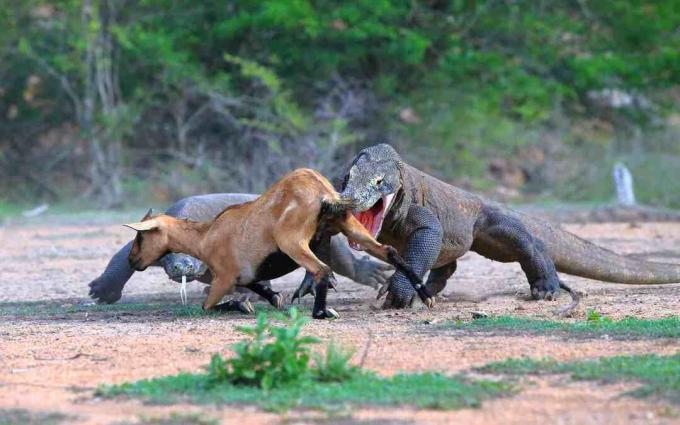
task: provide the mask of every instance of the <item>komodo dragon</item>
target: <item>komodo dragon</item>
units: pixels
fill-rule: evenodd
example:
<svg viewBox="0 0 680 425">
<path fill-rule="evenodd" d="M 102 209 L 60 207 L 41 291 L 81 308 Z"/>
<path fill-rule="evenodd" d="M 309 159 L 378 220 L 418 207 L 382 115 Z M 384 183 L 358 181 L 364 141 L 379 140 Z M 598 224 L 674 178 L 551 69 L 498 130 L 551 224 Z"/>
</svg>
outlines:
<svg viewBox="0 0 680 425">
<path fill-rule="evenodd" d="M 355 201 L 355 214 L 360 221 L 380 242 L 394 246 L 421 278 L 432 269 L 425 286 L 432 295 L 438 293 L 445 287 L 447 279 L 456 271 L 457 259 L 470 250 L 492 260 L 503 262 L 519 262 L 527 278 L 533 299 L 553 299 L 562 285 L 556 271 L 592 279 L 627 284 L 660 284 L 680 282 L 680 265 L 647 262 L 627 258 L 578 237 L 556 226 L 491 202 L 471 193 L 445 183 L 403 162 L 399 154 L 389 144 L 380 144 L 361 150 L 342 175 L 341 197 Z M 382 291 L 389 292 L 383 308 L 402 308 L 412 304 L 415 292 L 407 277 L 396 271 Z"/>
<path fill-rule="evenodd" d="M 349 278 L 358 283 L 376 288 L 386 283 L 387 273 L 392 267 L 374 260 L 367 255 L 361 258 L 352 253 L 344 236 L 340 234 L 331 238 L 331 268 L 338 273 Z M 89 283 L 89 295 L 100 303 L 114 303 L 121 298 L 123 288 L 134 272 L 127 262 L 133 241 L 130 241 L 113 256 L 101 275 Z M 182 199 L 168 208 L 166 214 L 175 217 L 198 221 L 204 221 L 212 219 L 229 205 L 239 204 L 255 199 L 259 195 L 230 193 L 193 196 Z M 160 259 L 157 265 L 163 267 L 170 279 L 179 282 L 184 274 L 188 281 L 197 280 L 208 284 L 212 277 L 209 270 L 200 260 L 185 254 L 169 253 Z M 261 282 L 264 286 L 269 286 L 269 281 Z"/>
</svg>

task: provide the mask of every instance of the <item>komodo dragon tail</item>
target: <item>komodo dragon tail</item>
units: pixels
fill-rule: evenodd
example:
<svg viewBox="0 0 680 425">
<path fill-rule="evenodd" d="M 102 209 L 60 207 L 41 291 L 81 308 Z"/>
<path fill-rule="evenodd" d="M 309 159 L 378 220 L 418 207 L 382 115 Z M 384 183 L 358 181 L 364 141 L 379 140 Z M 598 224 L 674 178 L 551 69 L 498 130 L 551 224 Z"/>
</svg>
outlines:
<svg viewBox="0 0 680 425">
<path fill-rule="evenodd" d="M 620 255 L 581 238 L 564 230 L 559 227 L 533 217 L 516 213 L 531 233 L 543 241 L 558 271 L 568 274 L 608 282 L 627 284 L 657 284 L 680 283 L 680 264 L 658 263 L 633 259 Z"/>
</svg>

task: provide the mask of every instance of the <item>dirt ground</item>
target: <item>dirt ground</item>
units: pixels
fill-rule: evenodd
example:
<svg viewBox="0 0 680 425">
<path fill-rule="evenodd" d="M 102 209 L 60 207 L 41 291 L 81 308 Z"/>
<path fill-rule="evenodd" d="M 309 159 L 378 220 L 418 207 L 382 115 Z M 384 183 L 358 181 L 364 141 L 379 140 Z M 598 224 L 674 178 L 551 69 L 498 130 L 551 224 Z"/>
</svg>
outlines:
<svg viewBox="0 0 680 425">
<path fill-rule="evenodd" d="M 117 383 L 186 371 L 198 371 L 216 351 L 228 352 L 228 346 L 240 338 L 234 327 L 251 322 L 254 318 L 236 314 L 214 317 L 182 318 L 134 313 L 118 314 L 98 313 L 49 318 L 31 317 L 0 321 L 0 410 L 18 408 L 36 412 L 59 412 L 70 416 L 68 423 L 91 424 L 135 423 L 142 416 L 166 416 L 172 412 L 200 412 L 228 423 L 268 424 L 317 422 L 325 415 L 313 412 L 267 413 L 250 406 L 149 406 L 136 401 L 112 401 L 95 398 L 92 391 L 102 383 Z M 568 301 L 566 295 L 556 302 L 527 302 L 528 287 L 518 266 L 493 263 L 471 253 L 464 257 L 435 309 L 428 311 L 420 305 L 410 311 L 376 311 L 375 291 L 341 278 L 338 292 L 330 294 L 330 304 L 342 315 L 339 321 L 310 323 L 308 333 L 364 350 L 370 339 L 365 366 L 380 373 L 429 370 L 457 372 L 495 360 L 524 356 L 578 359 L 610 355 L 653 353 L 672 354 L 680 350 L 680 341 L 665 339 L 641 340 L 614 340 L 608 337 L 583 339 L 550 336 L 516 335 L 439 330 L 428 322 L 471 318 L 471 312 L 551 318 L 553 308 Z M 513 396 L 484 403 L 481 408 L 452 411 L 415 410 L 411 408 L 367 408 L 354 410 L 332 421 L 347 423 L 583 424 L 680 423 L 679 408 L 659 400 L 637 399 L 619 395 L 635 385 L 573 382 L 559 377 L 527 378 L 522 391 Z M 130 231 L 115 223 L 69 224 L 42 219 L 37 223 L 25 222 L 0 226 L 3 289 L 0 293 L 0 302 L 49 301 L 67 305 L 89 303 L 87 283 L 101 272 L 112 254 L 132 236 Z M 680 314 L 680 284 L 643 287 L 605 284 L 564 275 L 565 282 L 587 294 L 573 320 L 583 320 L 589 308 L 614 319 L 629 316 L 655 318 Z M 652 261 L 680 262 L 680 223 L 610 223 L 565 225 L 570 231 L 623 254 L 634 254 Z M 120 303 L 161 300 L 169 305 L 180 303 L 178 284 L 169 281 L 159 268 L 133 275 Z M 274 282 L 275 288 L 291 293 L 302 277 L 299 271 Z M 200 303 L 203 284 L 189 283 L 189 302 Z M 301 308 L 311 311 L 311 299 L 306 299 Z"/>
</svg>

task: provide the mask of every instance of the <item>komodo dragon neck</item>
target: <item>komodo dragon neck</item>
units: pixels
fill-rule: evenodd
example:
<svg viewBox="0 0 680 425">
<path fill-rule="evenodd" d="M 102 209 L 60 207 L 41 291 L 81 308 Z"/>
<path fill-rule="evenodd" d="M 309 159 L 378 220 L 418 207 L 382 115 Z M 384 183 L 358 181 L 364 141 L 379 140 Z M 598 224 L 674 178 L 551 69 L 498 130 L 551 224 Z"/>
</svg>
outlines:
<svg viewBox="0 0 680 425">
<path fill-rule="evenodd" d="M 446 183 L 415 168 L 402 162 L 398 166 L 402 186 L 395 197 L 394 204 L 385 220 L 389 222 L 388 227 L 395 228 L 404 222 L 411 205 L 419 205 L 427 208 L 433 212 L 441 221 L 446 222 L 453 219 L 474 221 L 484 205 L 484 200 L 478 196 Z"/>
</svg>

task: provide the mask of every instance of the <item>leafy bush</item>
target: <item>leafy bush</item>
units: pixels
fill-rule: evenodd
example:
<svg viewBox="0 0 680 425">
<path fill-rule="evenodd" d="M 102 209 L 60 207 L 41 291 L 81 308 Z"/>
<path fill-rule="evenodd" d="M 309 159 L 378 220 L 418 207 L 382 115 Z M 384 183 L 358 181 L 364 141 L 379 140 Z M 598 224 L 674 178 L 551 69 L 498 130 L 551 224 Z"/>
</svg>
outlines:
<svg viewBox="0 0 680 425">
<path fill-rule="evenodd" d="M 257 386 L 266 389 L 309 378 L 311 374 L 309 363 L 310 359 L 310 345 L 318 342 L 317 338 L 300 335 L 301 329 L 308 319 L 301 315 L 296 308 L 290 308 L 288 315 L 278 313 L 274 315 L 274 319 L 282 322 L 284 326 L 276 326 L 263 311 L 258 315 L 255 326 L 245 326 L 237 329 L 252 338 L 234 344 L 235 357 L 225 361 L 219 354 L 213 355 L 208 370 L 209 374 L 213 381 L 218 382 L 228 381 L 237 384 Z"/>
<path fill-rule="evenodd" d="M 166 201 L 193 193 L 221 190 L 260 191 L 289 169 L 308 165 L 329 173 L 360 146 L 376 141 L 394 141 L 410 162 L 445 179 L 466 177 L 475 189 L 488 189 L 488 161 L 517 155 L 526 146 L 544 147 L 547 159 L 524 189 L 574 201 L 610 198 L 610 162 L 626 159 L 635 175 L 641 202 L 679 206 L 678 182 L 664 177 L 678 168 L 677 137 L 667 128 L 677 127 L 677 87 L 680 82 L 680 11 L 675 0 L 548 1 L 450 1 L 358 0 L 350 2 L 299 0 L 229 1 L 148 0 L 141 2 L 50 2 L 29 0 L 8 3 L 0 12 L 0 117 L 0 191 L 13 201 L 70 199 L 80 193 L 96 197 L 97 190 L 84 190 L 102 179 L 101 188 L 121 186 L 120 176 L 131 176 L 129 182 L 109 196 L 135 193 L 134 179 L 174 187 L 177 192 L 163 195 Z M 603 88 L 637 96 L 639 107 L 612 107 L 592 101 Z M 92 102 L 83 92 L 102 71 L 100 87 L 113 86 L 111 94 Z M 97 164 L 100 156 L 106 160 L 90 176 L 72 167 L 72 161 Z M 582 135 L 579 127 L 591 119 L 610 130 Z M 80 126 L 89 123 L 104 136 L 101 141 L 90 140 Z M 82 62 L 88 51 L 108 53 L 91 65 Z M 85 3 L 95 10 L 91 25 L 82 25 Z M 193 181 L 173 170 L 185 168 L 206 177 Z M 394 119 L 405 108 L 414 112 L 412 120 Z M 84 106 L 92 104 L 96 109 L 84 115 Z M 116 101 L 108 108 L 99 107 L 108 99 Z"/>
</svg>

